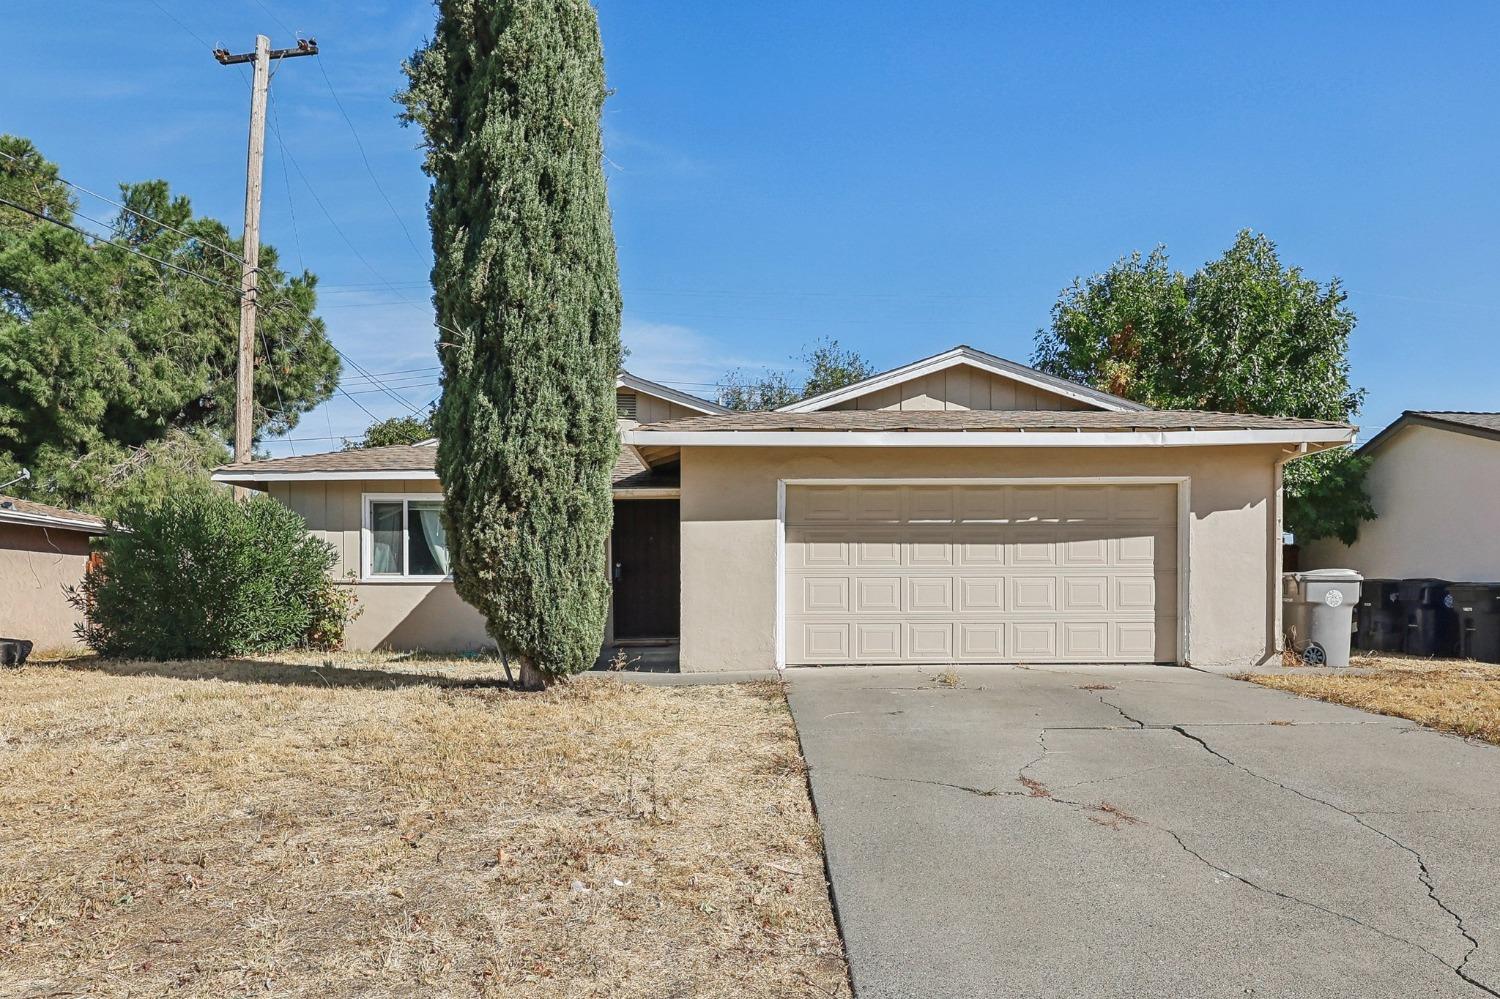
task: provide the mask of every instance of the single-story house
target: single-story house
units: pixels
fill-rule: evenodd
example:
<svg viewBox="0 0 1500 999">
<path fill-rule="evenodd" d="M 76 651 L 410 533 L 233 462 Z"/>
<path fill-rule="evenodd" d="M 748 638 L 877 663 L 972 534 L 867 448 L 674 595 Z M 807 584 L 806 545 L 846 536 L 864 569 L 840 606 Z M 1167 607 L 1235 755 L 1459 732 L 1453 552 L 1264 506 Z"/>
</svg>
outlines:
<svg viewBox="0 0 1500 999">
<path fill-rule="evenodd" d="M 74 511 L 0 495 L 0 578 L 6 581 L 4 602 L 0 604 L 0 637 L 31 641 L 37 651 L 56 650 L 80 645 L 76 630 L 82 616 L 69 602 L 65 590 L 81 582 L 89 562 L 91 538 L 104 533 L 105 525 L 101 519 Z"/>
<path fill-rule="evenodd" d="M 962 345 L 774 412 L 736 413 L 635 376 L 621 375 L 617 388 L 622 444 L 615 476 L 615 519 L 609 562 L 615 590 L 604 644 L 647 639 L 677 641 L 683 670 L 721 671 L 836 663 L 1140 662 L 1257 663 L 1276 655 L 1280 635 L 1281 475 L 1285 461 L 1352 441 L 1354 428 L 1340 423 L 1186 411 L 1161 412 Z M 233 464 L 217 471 L 216 480 L 265 490 L 304 515 L 311 529 L 335 544 L 367 610 L 349 634 L 354 646 L 441 647 L 485 644 L 482 625 L 445 579 L 436 503 L 439 493 L 430 444 Z"/>
<path fill-rule="evenodd" d="M 1495 506 L 1500 500 L 1500 412 L 1407 411 L 1358 449 L 1373 460 L 1366 481 L 1378 519 L 1361 524 L 1356 542 L 1348 547 L 1335 539 L 1319 540 L 1301 548 L 1301 561 L 1306 568 L 1346 567 L 1356 569 L 1368 578 L 1409 578 L 1432 577 L 1457 581 L 1500 581 L 1500 533 L 1495 526 Z"/>
</svg>

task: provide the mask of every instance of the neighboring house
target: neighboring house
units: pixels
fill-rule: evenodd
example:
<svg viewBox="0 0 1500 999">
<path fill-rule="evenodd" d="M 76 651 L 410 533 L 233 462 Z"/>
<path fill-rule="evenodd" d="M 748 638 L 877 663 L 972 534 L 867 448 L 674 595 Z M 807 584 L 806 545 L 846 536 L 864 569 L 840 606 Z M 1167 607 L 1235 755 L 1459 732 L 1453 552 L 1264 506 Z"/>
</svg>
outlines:
<svg viewBox="0 0 1500 999">
<path fill-rule="evenodd" d="M 1373 460 L 1366 481 L 1378 519 L 1360 524 L 1357 541 L 1350 547 L 1330 538 L 1303 546 L 1299 558 L 1306 568 L 1346 567 L 1356 569 L 1368 578 L 1410 578 L 1433 577 L 1455 581 L 1500 581 L 1500 532 L 1496 526 L 1495 508 L 1500 499 L 1500 413 L 1408 411 L 1358 449 Z"/>
<path fill-rule="evenodd" d="M 616 593 L 605 642 L 678 639 L 683 670 L 726 671 L 806 664 L 918 662 L 1262 662 L 1279 648 L 1280 474 L 1285 460 L 1350 442 L 1354 428 L 1339 423 L 1194 412 L 1161 412 L 964 346 L 770 413 L 736 413 L 634 376 L 622 375 L 616 387 L 623 427 L 610 558 Z M 484 641 L 478 615 L 453 595 L 422 518 L 438 490 L 428 446 L 280 459 L 222 468 L 215 479 L 267 490 L 307 517 L 311 529 L 335 542 L 368 608 L 349 636 L 356 646 L 450 647 Z M 379 551 L 405 549 L 405 579 L 371 565 Z"/>
<path fill-rule="evenodd" d="M 0 580 L 5 580 L 4 600 L 0 604 L 0 637 L 30 640 L 37 651 L 78 646 L 80 641 L 75 630 L 82 618 L 66 597 L 66 588 L 80 584 L 88 564 L 91 537 L 105 533 L 105 524 L 99 518 L 30 501 L 0 496 Z"/>
</svg>

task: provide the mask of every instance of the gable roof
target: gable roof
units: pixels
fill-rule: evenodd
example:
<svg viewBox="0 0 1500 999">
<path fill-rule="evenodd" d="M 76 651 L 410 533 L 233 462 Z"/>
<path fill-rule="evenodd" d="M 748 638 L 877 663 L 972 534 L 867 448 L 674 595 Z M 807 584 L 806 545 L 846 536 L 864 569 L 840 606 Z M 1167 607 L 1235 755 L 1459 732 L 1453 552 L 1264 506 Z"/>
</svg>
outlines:
<svg viewBox="0 0 1500 999">
<path fill-rule="evenodd" d="M 1399 430 L 1409 426 L 1423 426 L 1500 441 L 1500 412 L 1423 411 L 1408 410 L 1359 448 L 1359 453 L 1366 453 L 1385 443 Z"/>
<path fill-rule="evenodd" d="M 621 370 L 616 378 L 616 387 L 646 393 L 695 411 L 708 414 L 719 414 L 731 412 L 727 408 L 706 400 L 635 375 L 627 371 Z"/>
<path fill-rule="evenodd" d="M 0 522 L 27 526 L 46 527 L 74 530 L 92 534 L 105 534 L 105 522 L 100 518 L 75 511 L 12 497 L 0 495 Z"/>
<path fill-rule="evenodd" d="M 844 401 L 866 395 L 896 384 L 959 365 L 964 364 L 1108 411 L 1144 411 L 1150 407 L 1091 388 L 1080 383 L 1050 375 L 1032 368 L 966 345 L 960 345 L 940 353 L 881 373 L 859 382 L 781 407 L 779 412 L 800 413 L 820 411 Z"/>
</svg>

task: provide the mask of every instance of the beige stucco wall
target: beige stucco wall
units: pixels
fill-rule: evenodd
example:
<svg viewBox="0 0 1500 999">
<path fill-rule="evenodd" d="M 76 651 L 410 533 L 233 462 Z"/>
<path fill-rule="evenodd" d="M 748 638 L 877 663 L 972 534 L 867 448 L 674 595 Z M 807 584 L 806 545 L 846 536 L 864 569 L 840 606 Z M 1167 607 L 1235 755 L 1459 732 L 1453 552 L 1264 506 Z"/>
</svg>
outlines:
<svg viewBox="0 0 1500 999">
<path fill-rule="evenodd" d="M 4 599 L 0 601 L 0 637 L 31 640 L 37 652 L 75 647 L 81 644 L 74 629 L 82 617 L 68 602 L 64 590 L 81 582 L 87 565 L 90 536 L 77 531 L 0 523 L 0 578 L 5 581 Z"/>
<path fill-rule="evenodd" d="M 916 378 L 828 407 L 832 410 L 893 410 L 910 411 L 933 410 L 1076 410 L 1096 408 L 1072 399 L 966 365 L 956 366 Z"/>
<path fill-rule="evenodd" d="M 1275 472 L 1278 447 L 1241 447 L 1005 449 L 915 448 L 846 448 L 800 449 L 688 447 L 682 454 L 682 669 L 710 671 L 772 668 L 776 662 L 777 480 L 787 478 L 1074 478 L 1132 476 L 1190 477 L 1188 640 L 1186 658 L 1197 664 L 1259 663 L 1273 656 L 1277 646 L 1279 528 Z"/>
<path fill-rule="evenodd" d="M 1495 525 L 1495 511 L 1500 502 L 1500 441 L 1423 426 L 1407 426 L 1378 448 L 1367 481 L 1378 519 L 1362 524 L 1356 544 L 1347 547 L 1335 540 L 1316 541 L 1302 548 L 1301 559 L 1304 568 L 1348 567 L 1374 578 L 1434 577 L 1459 581 L 1500 581 L 1500 532 Z"/>
<path fill-rule="evenodd" d="M 366 493 L 439 493 L 441 488 L 435 479 L 270 483 L 270 494 L 305 518 L 310 532 L 331 544 L 339 557 L 333 573 L 354 588 L 363 611 L 348 629 L 347 648 L 358 651 L 377 649 L 459 651 L 494 647 L 479 612 L 459 598 L 451 582 L 360 582 L 363 497 Z"/>
</svg>

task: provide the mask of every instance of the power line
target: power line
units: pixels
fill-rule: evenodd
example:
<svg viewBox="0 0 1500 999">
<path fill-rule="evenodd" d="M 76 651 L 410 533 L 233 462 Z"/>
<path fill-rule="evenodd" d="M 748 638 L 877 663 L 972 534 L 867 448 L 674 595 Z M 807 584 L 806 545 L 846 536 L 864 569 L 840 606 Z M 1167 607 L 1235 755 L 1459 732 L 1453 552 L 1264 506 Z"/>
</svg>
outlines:
<svg viewBox="0 0 1500 999">
<path fill-rule="evenodd" d="M 218 251 L 236 262 L 241 262 L 242 258 L 231 250 L 143 213 L 60 176 L 53 178 L 74 189 L 104 202 L 154 225 L 178 234 Z M 24 164 L 24 159 L 0 149 L 0 155 L 12 161 Z M 97 224 L 104 224 L 97 220 L 89 219 Z M 32 186 L 36 186 L 35 177 Z"/>
<path fill-rule="evenodd" d="M 211 49 L 214 47 L 173 14 L 169 10 L 156 0 L 150 0 L 148 1 L 185 32 L 196 40 L 206 48 Z"/>
<path fill-rule="evenodd" d="M 291 189 L 289 172 L 287 168 L 286 150 L 279 124 L 279 117 L 274 92 L 268 94 L 273 130 L 281 156 L 282 171 L 288 204 L 288 210 L 292 228 L 299 267 L 305 275 L 307 271 L 303 257 L 299 231 Z"/>
<path fill-rule="evenodd" d="M 410 247 L 419 258 L 425 261 L 425 257 L 413 239 L 405 223 L 381 184 L 370 162 L 357 130 L 334 88 L 326 69 L 320 60 L 319 68 L 326 85 L 353 138 L 367 172 L 377 190 L 401 229 Z"/>
<path fill-rule="evenodd" d="M 71 230 L 86 238 L 107 244 L 180 273 L 229 290 L 238 298 L 240 291 L 237 287 L 188 269 L 121 243 L 109 239 L 32 209 L 0 196 L 0 203 L 40 220 Z"/>
</svg>

